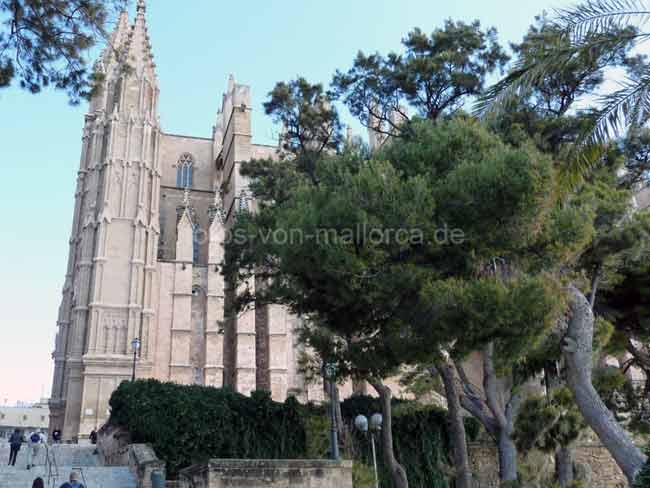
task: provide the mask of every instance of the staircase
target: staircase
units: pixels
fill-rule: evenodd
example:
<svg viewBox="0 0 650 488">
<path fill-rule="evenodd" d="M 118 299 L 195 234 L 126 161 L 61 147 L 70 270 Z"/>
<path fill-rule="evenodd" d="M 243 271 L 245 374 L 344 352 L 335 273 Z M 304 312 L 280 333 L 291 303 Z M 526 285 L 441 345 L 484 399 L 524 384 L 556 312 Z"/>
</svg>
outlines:
<svg viewBox="0 0 650 488">
<path fill-rule="evenodd" d="M 76 471 L 81 475 L 80 480 L 86 488 L 136 488 L 136 479 L 127 467 L 110 467 L 102 466 L 95 452 L 94 446 L 71 445 L 58 445 L 50 446 L 50 457 L 55 460 L 55 464 L 50 465 L 46 464 L 46 449 L 42 445 L 38 458 L 35 462 L 36 466 L 28 470 L 26 469 L 27 457 L 27 448 L 25 444 L 18 455 L 16 466 L 7 466 L 10 451 L 9 445 L 0 445 L 0 488 L 31 488 L 33 480 L 38 477 L 44 478 L 46 488 L 58 488 L 67 481 L 71 471 Z"/>
</svg>

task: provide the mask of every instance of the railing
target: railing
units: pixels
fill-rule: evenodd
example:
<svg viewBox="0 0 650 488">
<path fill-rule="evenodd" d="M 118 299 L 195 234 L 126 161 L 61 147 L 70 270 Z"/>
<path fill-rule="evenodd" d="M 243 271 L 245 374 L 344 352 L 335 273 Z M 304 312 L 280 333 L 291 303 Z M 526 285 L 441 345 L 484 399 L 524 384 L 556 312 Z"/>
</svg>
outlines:
<svg viewBox="0 0 650 488">
<path fill-rule="evenodd" d="M 47 478 L 47 484 L 49 488 L 56 488 L 57 481 L 59 478 L 59 474 L 58 465 L 56 461 L 56 458 L 53 447 L 52 450 L 49 445 L 45 442 L 45 452 L 46 456 L 45 465 L 45 470 Z"/>
</svg>

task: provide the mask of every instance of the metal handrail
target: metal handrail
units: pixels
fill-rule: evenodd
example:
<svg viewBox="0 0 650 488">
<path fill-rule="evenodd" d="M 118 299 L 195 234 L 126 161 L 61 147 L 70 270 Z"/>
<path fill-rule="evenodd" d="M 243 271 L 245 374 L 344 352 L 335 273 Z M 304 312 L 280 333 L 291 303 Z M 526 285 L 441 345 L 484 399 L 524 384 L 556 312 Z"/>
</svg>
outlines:
<svg viewBox="0 0 650 488">
<path fill-rule="evenodd" d="M 54 449 L 50 450 L 50 446 L 46 443 L 44 443 L 46 452 L 46 456 L 45 467 L 47 475 L 47 484 L 52 488 L 56 488 L 56 484 L 59 477 L 58 465 L 56 461 L 56 457 L 54 453 Z"/>
</svg>

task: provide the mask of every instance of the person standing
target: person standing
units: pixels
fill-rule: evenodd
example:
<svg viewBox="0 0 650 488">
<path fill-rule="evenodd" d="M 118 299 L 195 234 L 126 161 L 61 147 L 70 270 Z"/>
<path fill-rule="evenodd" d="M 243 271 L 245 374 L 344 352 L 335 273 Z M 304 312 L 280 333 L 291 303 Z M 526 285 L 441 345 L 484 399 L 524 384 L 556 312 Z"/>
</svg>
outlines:
<svg viewBox="0 0 650 488">
<path fill-rule="evenodd" d="M 61 441 L 61 432 L 58 428 L 54 430 L 52 434 L 52 437 L 54 444 L 59 444 Z"/>
<path fill-rule="evenodd" d="M 43 437 L 39 429 L 30 435 L 28 439 L 28 453 L 27 468 L 28 470 L 35 466 L 36 461 L 43 441 Z"/>
<path fill-rule="evenodd" d="M 18 453 L 20 450 L 23 442 L 23 438 L 22 434 L 19 429 L 15 429 L 15 430 L 10 437 L 9 441 L 10 447 L 10 454 L 9 461 L 8 465 L 15 466 L 16 461 Z"/>
</svg>

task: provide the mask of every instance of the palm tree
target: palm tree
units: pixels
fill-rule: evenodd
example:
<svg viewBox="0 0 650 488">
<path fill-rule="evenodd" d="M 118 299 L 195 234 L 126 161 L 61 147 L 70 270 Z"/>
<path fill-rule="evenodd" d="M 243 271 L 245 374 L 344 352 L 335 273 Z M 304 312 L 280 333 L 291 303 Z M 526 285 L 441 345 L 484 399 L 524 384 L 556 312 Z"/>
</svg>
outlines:
<svg viewBox="0 0 650 488">
<path fill-rule="evenodd" d="M 552 25 L 559 35 L 532 59 L 521 57 L 516 61 L 508 75 L 485 92 L 476 105 L 475 112 L 482 117 L 502 111 L 516 101 L 527 97 L 535 87 L 541 86 L 546 79 L 564 68 L 579 56 L 587 56 L 605 45 L 613 49 L 623 46 L 637 46 L 650 38 L 650 32 L 642 28 L 650 18 L 650 2 L 643 0 L 589 0 L 572 8 L 557 10 Z M 631 126 L 640 126 L 650 118 L 650 66 L 641 63 L 622 80 L 618 82 L 618 89 L 595 97 L 597 107 L 589 125 L 576 145 L 581 151 L 574 170 L 580 172 L 585 171 L 599 154 L 587 150 L 607 143 Z M 610 59 L 610 66 L 618 64 L 616 59 Z"/>
</svg>

